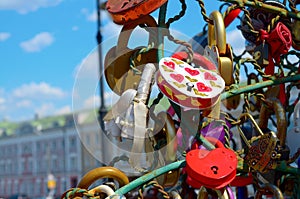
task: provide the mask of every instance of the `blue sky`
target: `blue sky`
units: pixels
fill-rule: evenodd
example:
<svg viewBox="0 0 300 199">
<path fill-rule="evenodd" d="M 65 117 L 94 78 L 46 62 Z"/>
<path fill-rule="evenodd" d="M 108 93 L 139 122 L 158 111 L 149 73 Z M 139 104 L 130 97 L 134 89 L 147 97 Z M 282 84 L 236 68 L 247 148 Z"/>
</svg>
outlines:
<svg viewBox="0 0 300 199">
<path fill-rule="evenodd" d="M 76 84 L 87 86 L 82 82 L 97 78 L 98 68 L 95 48 L 97 44 L 95 39 L 97 27 L 96 22 L 96 1 L 68 0 L 1 0 L 0 5 L 0 69 L 0 120 L 5 119 L 16 121 L 32 119 L 35 113 L 43 116 L 67 113 L 72 112 L 72 96 L 78 97 L 78 93 L 73 94 L 73 88 L 79 75 L 82 79 Z M 187 38 L 201 32 L 204 22 L 197 2 L 188 0 L 188 6 L 186 14 L 181 20 L 173 23 L 171 28 L 181 33 Z M 120 30 L 120 26 L 115 25 L 111 20 L 108 14 L 103 11 L 102 16 L 103 43 L 104 53 L 115 44 L 116 36 Z M 76 109 L 92 108 L 98 101 L 98 92 L 96 84 L 89 94 L 84 95 L 84 99 L 78 101 Z M 242 47 L 244 42 L 233 24 L 228 30 L 227 40 L 236 48 Z M 180 11 L 180 5 L 177 0 L 170 0 L 168 6 L 168 17 L 174 15 Z M 207 12 L 209 13 L 221 4 L 217 1 L 206 1 Z M 106 100 L 112 96 L 106 88 Z M 157 12 L 151 14 L 157 18 Z"/>
</svg>

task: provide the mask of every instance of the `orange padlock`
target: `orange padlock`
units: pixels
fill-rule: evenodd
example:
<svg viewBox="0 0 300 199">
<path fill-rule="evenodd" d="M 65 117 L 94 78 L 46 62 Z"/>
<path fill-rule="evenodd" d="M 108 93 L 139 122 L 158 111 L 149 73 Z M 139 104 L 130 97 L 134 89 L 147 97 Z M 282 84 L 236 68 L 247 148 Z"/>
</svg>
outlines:
<svg viewBox="0 0 300 199">
<path fill-rule="evenodd" d="M 186 156 L 186 165 L 185 169 L 188 176 L 187 179 L 187 183 L 193 187 L 198 189 L 202 186 L 209 188 L 216 189 L 220 189 L 226 186 L 234 179 L 236 175 L 237 163 L 237 158 L 235 152 L 230 149 L 225 148 L 222 143 L 218 140 L 210 137 L 205 138 L 214 143 L 218 143 L 215 145 L 220 147 L 216 148 L 210 151 L 203 149 L 194 149 L 188 152 Z"/>
<path fill-rule="evenodd" d="M 118 24 L 124 24 L 130 21 L 132 21 L 138 19 L 143 16 L 150 14 L 152 12 L 157 9 L 165 3 L 168 1 L 166 0 L 116 0 L 108 0 L 106 6 L 107 11 L 111 14 L 112 17 L 114 22 Z"/>
<path fill-rule="evenodd" d="M 148 44 L 153 44 L 151 49 L 144 53 L 140 54 L 139 59 L 134 60 L 136 69 L 142 72 L 145 64 L 148 63 L 157 63 L 157 24 L 154 18 L 149 15 L 147 15 L 133 22 L 124 25 L 118 39 L 117 45 L 110 49 L 106 55 L 104 64 L 105 66 L 105 76 L 108 84 L 111 89 L 118 95 L 122 94 L 125 90 L 130 89 L 137 89 L 138 84 L 140 80 L 141 75 L 132 70 L 130 66 L 130 58 L 136 53 L 142 49 L 147 47 L 141 46 L 134 49 L 131 49 L 127 47 L 129 39 L 133 30 L 140 24 L 145 24 L 149 27 L 151 27 Z"/>
</svg>

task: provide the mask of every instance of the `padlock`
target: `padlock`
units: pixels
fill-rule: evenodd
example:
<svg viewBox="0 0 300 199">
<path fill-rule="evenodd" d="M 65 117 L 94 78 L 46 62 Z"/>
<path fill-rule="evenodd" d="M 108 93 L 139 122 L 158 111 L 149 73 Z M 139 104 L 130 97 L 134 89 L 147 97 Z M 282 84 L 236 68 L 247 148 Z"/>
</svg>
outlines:
<svg viewBox="0 0 300 199">
<path fill-rule="evenodd" d="M 236 28 L 240 29 L 243 36 L 246 40 L 248 45 L 245 49 L 249 51 L 248 52 L 252 53 L 257 43 L 258 37 L 251 31 L 267 30 L 268 25 L 272 23 L 271 22 L 277 15 L 277 13 L 270 12 L 266 12 L 262 9 L 258 7 L 250 7 L 247 11 L 248 15 L 250 16 L 243 15 L 242 17 L 241 24 Z M 284 8 L 286 9 L 285 5 L 278 0 L 262 0 L 264 4 L 272 5 L 280 8 Z M 281 16 L 279 21 L 287 25 L 291 23 L 291 22 L 290 18 L 282 16 Z M 248 16 L 252 17 L 250 22 L 249 20 Z M 252 26 L 250 29 L 250 24 Z"/>
<path fill-rule="evenodd" d="M 276 199 L 284 199 L 284 197 L 280 189 L 276 186 L 272 184 L 268 184 L 270 183 L 266 184 L 262 184 L 258 189 L 255 194 L 254 199 L 260 199 L 264 198 L 261 196 L 265 195 L 269 195 L 272 194 L 275 198 Z"/>
<path fill-rule="evenodd" d="M 199 189 L 199 191 L 197 197 L 197 199 L 203 199 L 214 198 L 227 199 L 231 199 L 235 198 L 233 192 L 230 187 L 227 187 L 220 190 L 211 190 L 203 186 Z M 211 197 L 208 196 L 210 195 Z"/>
<path fill-rule="evenodd" d="M 156 117 L 151 119 L 154 119 L 155 125 L 153 129 L 153 132 L 154 144 L 156 144 L 155 149 L 153 149 L 153 145 L 151 149 L 145 149 L 146 152 L 150 152 L 157 151 L 164 157 L 164 165 L 157 165 L 158 168 L 176 161 L 177 143 L 176 131 L 174 123 L 171 116 L 167 113 L 163 112 L 159 112 Z M 166 187 L 173 187 L 178 181 L 180 174 L 180 172 L 178 168 L 177 170 L 173 170 L 166 173 L 156 178 L 157 181 L 161 186 Z"/>
<path fill-rule="evenodd" d="M 193 54 L 193 60 L 191 64 L 195 65 L 194 66 L 194 68 L 196 68 L 200 66 L 205 69 L 207 70 L 211 70 L 215 71 L 217 69 L 215 64 L 202 55 L 195 52 Z M 188 57 L 188 53 L 184 51 L 180 51 L 173 54 L 172 57 L 183 61 L 186 62 L 187 62 Z"/>
<path fill-rule="evenodd" d="M 206 139 L 213 143 L 216 143 L 216 146 L 219 147 L 209 151 L 205 149 L 194 149 L 189 151 L 186 155 L 186 165 L 185 170 L 187 174 L 187 183 L 193 187 L 198 189 L 202 186 L 214 189 L 221 189 L 227 185 L 235 178 L 237 165 L 237 158 L 235 152 L 230 149 L 224 148 L 224 145 L 218 140 L 214 138 L 206 137 Z"/>
<path fill-rule="evenodd" d="M 239 120 L 243 123 L 247 118 L 251 121 L 259 135 L 251 138 L 250 143 L 247 139 L 239 125 L 236 126 L 239 131 L 240 135 L 248 148 L 244 160 L 250 167 L 257 171 L 264 173 L 271 169 L 275 169 L 277 165 L 277 161 L 279 160 L 280 156 L 279 149 L 280 151 L 280 145 L 279 140 L 274 132 L 270 132 L 264 134 L 252 116 L 248 113 L 245 113 L 240 116 Z"/>
<path fill-rule="evenodd" d="M 276 98 L 272 98 L 270 99 L 266 99 L 263 104 L 261 108 L 259 118 L 259 122 L 258 126 L 264 131 L 268 130 L 268 120 L 271 116 L 273 112 L 275 113 L 277 125 L 277 134 L 276 134 L 280 142 L 280 145 L 281 149 L 285 148 L 286 140 L 287 124 L 286 113 L 284 108 L 280 101 Z"/>
<path fill-rule="evenodd" d="M 147 52 L 140 54 L 139 59 L 133 60 L 136 64 L 136 69 L 142 72 L 145 64 L 148 63 L 157 63 L 157 24 L 154 18 L 148 15 L 133 22 L 124 25 L 118 39 L 117 46 L 115 46 L 109 50 L 105 57 L 104 66 L 105 64 L 105 75 L 107 82 L 109 86 L 116 94 L 121 95 L 125 90 L 130 89 L 137 89 L 138 84 L 140 80 L 141 75 L 136 73 L 133 69 L 130 68 L 130 58 L 144 47 L 138 47 L 134 49 L 130 49 L 127 47 L 129 39 L 134 28 L 135 28 L 140 24 L 145 24 L 149 27 L 151 27 L 148 43 L 153 44 L 153 48 L 149 49 Z"/>
<path fill-rule="evenodd" d="M 226 34 L 224 22 L 221 13 L 217 11 L 211 12 L 210 19 L 214 22 L 208 25 L 208 46 L 206 46 L 204 51 L 204 55 L 217 65 L 220 74 L 224 80 L 227 88 L 234 83 L 233 70 L 233 59 L 232 50 L 229 44 L 226 43 Z M 238 107 L 240 100 L 240 95 L 237 95 L 222 101 L 228 110 L 235 109 Z"/>
<path fill-rule="evenodd" d="M 87 189 L 95 182 L 98 180 L 105 178 L 110 178 L 114 179 L 118 181 L 120 187 L 121 187 L 129 183 L 129 179 L 128 178 L 123 172 L 116 168 L 106 166 L 108 167 L 99 167 L 91 170 L 83 176 L 77 186 L 78 188 Z"/>
<path fill-rule="evenodd" d="M 185 62 L 175 58 L 169 57 L 165 57 L 160 60 L 159 65 L 159 70 L 156 76 L 156 80 L 158 87 L 162 93 L 172 101 L 180 106 L 195 109 L 206 109 L 212 107 L 218 101 L 219 97 L 225 86 L 224 81 L 220 75 L 216 72 L 204 69 L 200 65 L 199 68 L 195 68 Z"/>
<path fill-rule="evenodd" d="M 141 17 L 148 15 L 157 9 L 165 3 L 168 1 L 166 0 L 121 0 L 123 1 L 117 0 L 108 0 L 106 4 L 106 9 L 110 14 L 111 15 L 114 22 L 118 24 L 124 24 L 138 19 Z"/>
<path fill-rule="evenodd" d="M 293 117 L 292 123 L 288 133 L 287 134 L 287 145 L 289 146 L 291 155 L 292 154 L 295 154 L 300 146 L 299 142 L 300 138 L 300 101 L 298 101 L 294 108 Z"/>
</svg>

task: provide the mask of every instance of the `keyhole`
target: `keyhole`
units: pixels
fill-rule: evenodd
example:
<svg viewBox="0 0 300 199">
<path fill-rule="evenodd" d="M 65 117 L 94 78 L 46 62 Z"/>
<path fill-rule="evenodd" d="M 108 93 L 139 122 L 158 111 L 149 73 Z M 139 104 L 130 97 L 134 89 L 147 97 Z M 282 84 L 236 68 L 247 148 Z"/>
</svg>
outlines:
<svg viewBox="0 0 300 199">
<path fill-rule="evenodd" d="M 191 92 L 191 91 L 194 86 L 191 82 L 187 82 L 186 85 L 187 87 L 187 91 Z"/>
<path fill-rule="evenodd" d="M 218 167 L 216 166 L 212 166 L 211 169 L 214 173 L 215 174 L 219 173 L 218 172 Z"/>
</svg>

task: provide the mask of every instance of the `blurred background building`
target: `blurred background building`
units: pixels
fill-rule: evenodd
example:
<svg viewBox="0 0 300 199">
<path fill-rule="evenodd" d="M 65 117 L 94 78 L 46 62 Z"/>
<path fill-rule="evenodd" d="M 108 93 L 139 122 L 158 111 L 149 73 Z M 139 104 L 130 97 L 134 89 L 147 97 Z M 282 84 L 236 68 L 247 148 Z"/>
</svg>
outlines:
<svg viewBox="0 0 300 199">
<path fill-rule="evenodd" d="M 95 112 L 91 111 L 85 111 L 77 113 L 72 114 L 40 118 L 36 116 L 34 120 L 18 123 L 11 123 L 6 121 L 0 122 L 1 135 L 0 138 L 0 189 L 1 197 L 6 198 L 15 194 L 25 194 L 31 198 L 44 198 L 48 195 L 50 186 L 48 176 L 53 175 L 55 179 L 55 195 L 60 196 L 68 189 L 76 186 L 78 182 L 87 171 L 100 165 L 100 164 L 86 149 L 83 145 L 80 139 L 83 139 L 85 143 L 96 146 L 93 148 L 101 147 L 101 138 L 96 126 L 94 126 L 99 124 L 91 116 Z M 80 132 L 75 129 L 80 127 Z"/>
</svg>

